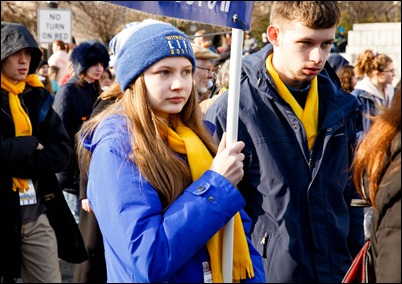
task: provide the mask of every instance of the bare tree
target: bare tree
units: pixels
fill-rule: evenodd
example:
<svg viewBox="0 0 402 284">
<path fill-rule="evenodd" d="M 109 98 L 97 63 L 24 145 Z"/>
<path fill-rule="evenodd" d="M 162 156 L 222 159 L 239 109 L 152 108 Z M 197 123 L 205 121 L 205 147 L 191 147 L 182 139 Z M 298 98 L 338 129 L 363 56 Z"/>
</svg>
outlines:
<svg viewBox="0 0 402 284">
<path fill-rule="evenodd" d="M 152 16 L 139 11 L 108 3 L 105 1 L 55 1 L 58 9 L 70 9 L 72 12 L 72 24 L 73 34 L 76 38 L 89 39 L 98 39 L 104 43 L 107 44 L 113 36 L 123 28 L 126 23 L 134 21 L 140 21 L 145 18 Z M 37 32 L 37 12 L 38 8 L 49 8 L 49 1 L 1 1 L 1 21 L 17 22 L 25 25 L 36 38 Z"/>
<path fill-rule="evenodd" d="M 255 2 L 253 11 L 251 25 L 251 29 L 254 36 L 258 39 L 260 44 L 262 43 L 262 38 L 261 40 L 262 33 L 266 32 L 267 28 L 269 24 L 270 13 L 272 5 L 272 1 L 257 1 Z"/>
<path fill-rule="evenodd" d="M 133 21 L 140 21 L 146 17 L 144 14 L 137 11 L 120 6 L 107 3 L 104 1 L 65 1 L 74 11 L 74 20 L 77 30 L 85 30 L 87 34 L 91 34 L 94 37 L 98 38 L 106 44 L 110 41 L 115 34 L 123 28 L 126 23 Z"/>
<path fill-rule="evenodd" d="M 169 18 L 161 16 L 148 14 L 128 8 L 117 5 L 111 4 L 106 1 L 52 1 L 57 3 L 58 8 L 67 9 L 71 9 L 73 17 L 73 35 L 77 38 L 87 39 L 92 38 L 96 38 L 107 44 L 114 35 L 122 29 L 125 24 L 134 21 L 140 21 L 146 18 L 154 18 L 170 22 L 184 31 L 190 21 Z M 401 22 L 401 1 L 339 1 L 342 12 L 341 23 L 347 30 L 351 30 L 354 23 L 389 22 Z M 37 31 L 37 19 L 36 12 L 39 7 L 48 7 L 48 1 L 1 1 L 1 17 L 2 21 L 9 21 L 23 23 L 35 36 Z M 272 1 L 255 1 L 251 25 L 251 30 L 260 41 L 261 34 L 267 30 L 266 29 L 269 24 L 269 18 Z M 214 31 L 224 30 L 221 27 L 212 26 Z"/>
<path fill-rule="evenodd" d="M 340 25 L 344 26 L 346 30 L 351 30 L 354 23 L 392 22 L 401 22 L 401 1 L 338 1 L 342 12 L 341 16 Z M 252 19 L 251 28 L 259 40 L 263 32 L 265 32 L 269 24 L 269 19 L 272 1 L 255 1 Z"/>
<path fill-rule="evenodd" d="M 362 23 L 385 22 L 401 22 L 401 1 L 339 1 L 342 12 L 341 24 L 348 30 L 352 28 L 353 23 Z"/>
<path fill-rule="evenodd" d="M 25 2 L 26 6 L 20 5 L 22 1 L 1 1 L 1 21 L 12 22 L 17 22 L 25 25 L 35 36 L 37 31 L 37 10 L 40 6 L 40 3 L 37 1 L 29 2 Z"/>
</svg>

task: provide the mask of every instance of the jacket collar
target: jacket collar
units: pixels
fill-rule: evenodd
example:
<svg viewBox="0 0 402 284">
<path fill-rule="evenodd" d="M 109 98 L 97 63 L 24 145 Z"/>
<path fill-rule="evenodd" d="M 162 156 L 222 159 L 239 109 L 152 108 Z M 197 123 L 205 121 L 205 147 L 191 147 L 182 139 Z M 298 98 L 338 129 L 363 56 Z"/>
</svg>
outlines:
<svg viewBox="0 0 402 284">
<path fill-rule="evenodd" d="M 321 126 L 321 128 L 327 128 L 335 122 L 341 120 L 362 107 L 353 95 L 345 92 L 341 89 L 339 79 L 334 71 L 327 61 L 325 67 L 318 76 L 318 89 L 320 105 L 320 111 L 323 115 Z M 260 94 L 266 95 L 270 99 L 278 101 L 282 101 L 278 93 L 273 80 L 266 70 L 265 65 L 266 59 L 273 51 L 272 45 L 268 44 L 257 52 L 243 58 L 242 63 L 242 77 L 246 74 L 251 85 L 258 90 Z"/>
</svg>

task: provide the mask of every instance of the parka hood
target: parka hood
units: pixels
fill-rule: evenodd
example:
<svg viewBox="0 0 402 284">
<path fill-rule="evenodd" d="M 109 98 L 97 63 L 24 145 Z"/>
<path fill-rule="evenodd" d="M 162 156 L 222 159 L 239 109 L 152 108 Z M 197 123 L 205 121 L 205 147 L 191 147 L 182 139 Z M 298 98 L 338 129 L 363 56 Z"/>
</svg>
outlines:
<svg viewBox="0 0 402 284">
<path fill-rule="evenodd" d="M 34 74 L 40 62 L 42 55 L 42 53 L 37 43 L 32 35 L 24 25 L 17 23 L 5 22 L 1 21 L 1 61 L 13 54 L 24 48 L 28 48 L 32 50 L 31 55 L 32 56 L 28 74 Z"/>
<path fill-rule="evenodd" d="M 104 119 L 93 133 L 90 134 L 85 137 L 81 137 L 83 144 L 84 148 L 93 153 L 98 145 L 104 139 L 110 138 L 111 139 L 117 139 L 121 141 L 121 145 L 126 144 L 122 142 L 127 140 L 124 140 L 129 136 L 127 128 L 127 123 L 126 118 L 122 115 L 114 115 Z"/>
</svg>

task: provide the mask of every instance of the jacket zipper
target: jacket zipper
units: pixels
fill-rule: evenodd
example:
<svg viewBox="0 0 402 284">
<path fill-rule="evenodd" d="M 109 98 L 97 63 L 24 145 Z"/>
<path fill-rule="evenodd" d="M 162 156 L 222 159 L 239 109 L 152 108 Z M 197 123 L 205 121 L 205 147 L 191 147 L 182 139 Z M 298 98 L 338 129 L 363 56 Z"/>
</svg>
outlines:
<svg viewBox="0 0 402 284">
<path fill-rule="evenodd" d="M 312 169 L 313 159 L 313 150 L 309 151 L 309 158 L 308 163 L 310 170 Z"/>
<path fill-rule="evenodd" d="M 267 257 L 267 245 L 269 237 L 268 232 L 265 232 L 263 237 L 260 243 L 262 246 L 263 244 L 263 250 L 262 257 L 265 258 Z"/>
</svg>

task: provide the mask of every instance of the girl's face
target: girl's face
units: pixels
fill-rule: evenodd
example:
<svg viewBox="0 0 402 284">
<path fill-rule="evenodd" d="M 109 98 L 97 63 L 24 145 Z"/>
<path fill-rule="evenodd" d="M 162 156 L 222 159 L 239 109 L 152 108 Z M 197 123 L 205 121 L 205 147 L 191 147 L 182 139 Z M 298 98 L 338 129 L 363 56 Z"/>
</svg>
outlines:
<svg viewBox="0 0 402 284">
<path fill-rule="evenodd" d="M 107 86 L 107 87 L 111 85 L 112 83 L 112 79 L 109 74 L 110 73 L 105 70 L 102 74 L 100 80 L 100 86 L 102 87 Z"/>
<path fill-rule="evenodd" d="M 181 112 L 191 93 L 193 85 L 192 66 L 190 60 L 185 57 L 167 57 L 162 59 L 151 66 L 144 72 L 144 77 L 148 101 L 155 115 L 167 119 L 170 114 L 175 114 Z"/>
<path fill-rule="evenodd" d="M 48 75 L 49 69 L 49 65 L 45 64 L 43 66 L 38 69 L 38 74 L 44 77 L 47 77 Z"/>
<path fill-rule="evenodd" d="M 394 64 L 393 63 L 389 63 L 386 68 L 382 71 L 378 71 L 378 81 L 383 84 L 392 84 L 393 79 L 396 73 L 395 72 Z"/>
<path fill-rule="evenodd" d="M 104 69 L 104 67 L 102 63 L 97 63 L 97 64 L 90 66 L 86 71 L 85 78 L 90 82 L 88 83 L 92 83 L 96 80 L 99 80 L 101 77 L 103 73 Z"/>
</svg>

